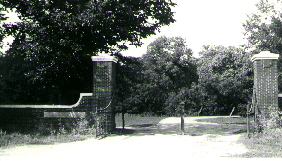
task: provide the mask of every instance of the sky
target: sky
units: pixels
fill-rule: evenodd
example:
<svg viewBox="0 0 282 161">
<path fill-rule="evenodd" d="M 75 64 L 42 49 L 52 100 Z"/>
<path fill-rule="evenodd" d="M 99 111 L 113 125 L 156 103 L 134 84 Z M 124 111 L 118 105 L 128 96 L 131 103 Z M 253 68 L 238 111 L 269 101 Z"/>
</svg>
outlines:
<svg viewBox="0 0 282 161">
<path fill-rule="evenodd" d="M 244 40 L 242 23 L 244 23 L 247 19 L 247 15 L 255 11 L 256 9 L 255 5 L 259 0 L 171 0 L 178 5 L 172 9 L 175 13 L 174 19 L 177 21 L 168 26 L 165 26 L 160 29 L 161 32 L 142 40 L 143 44 L 141 47 L 129 46 L 129 50 L 121 52 L 124 56 L 130 56 L 139 57 L 146 53 L 147 46 L 157 38 L 161 36 L 165 36 L 169 37 L 180 36 L 186 40 L 186 45 L 193 50 L 194 56 L 198 57 L 198 53 L 201 49 L 203 45 L 213 45 L 236 46 L 246 44 L 246 40 Z M 11 19 L 10 17 L 9 21 L 17 21 L 18 19 L 10 13 Z M 7 50 L 7 44 L 4 49 L 0 50 L 1 51 Z M 10 37 L 8 40 L 12 40 Z"/>
<path fill-rule="evenodd" d="M 148 38 L 143 40 L 144 46 L 136 48 L 135 46 L 131 46 L 128 51 L 120 52 L 125 56 L 133 56 L 137 57 L 141 56 L 146 53 L 147 46 L 157 38 L 163 35 L 169 37 L 180 36 L 186 40 L 186 45 L 191 48 L 195 56 L 197 57 L 198 53 L 201 49 L 203 45 L 213 45 L 236 46 L 246 44 L 246 40 L 244 40 L 243 29 L 242 25 L 247 19 L 247 15 L 255 11 L 256 9 L 255 5 L 259 0 L 171 0 L 179 5 L 173 8 L 175 15 L 176 22 L 168 26 L 161 27 L 161 32 Z"/>
</svg>

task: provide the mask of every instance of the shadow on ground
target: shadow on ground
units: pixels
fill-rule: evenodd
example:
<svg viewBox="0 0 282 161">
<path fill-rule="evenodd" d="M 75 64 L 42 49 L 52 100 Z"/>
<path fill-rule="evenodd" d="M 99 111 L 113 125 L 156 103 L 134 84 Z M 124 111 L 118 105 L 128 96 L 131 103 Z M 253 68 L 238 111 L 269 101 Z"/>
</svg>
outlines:
<svg viewBox="0 0 282 161">
<path fill-rule="evenodd" d="M 208 134 L 227 135 L 231 135 L 243 133 L 246 133 L 247 126 L 243 123 L 235 124 L 229 123 L 231 124 L 222 123 L 224 124 L 204 124 L 190 123 L 186 123 L 184 127 L 185 129 L 185 134 L 193 136 L 200 136 Z M 116 129 L 116 134 L 119 135 L 152 135 L 159 134 L 174 135 L 181 134 L 180 125 L 181 124 L 134 124 L 132 125 L 126 126 L 125 129 L 119 128 Z"/>
</svg>

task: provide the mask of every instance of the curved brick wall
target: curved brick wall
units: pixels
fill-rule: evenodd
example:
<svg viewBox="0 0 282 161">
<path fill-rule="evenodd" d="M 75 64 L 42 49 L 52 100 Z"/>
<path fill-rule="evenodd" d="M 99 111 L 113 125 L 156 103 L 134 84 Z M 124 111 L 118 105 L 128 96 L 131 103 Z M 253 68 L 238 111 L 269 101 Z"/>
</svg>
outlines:
<svg viewBox="0 0 282 161">
<path fill-rule="evenodd" d="M 9 128 L 15 125 L 18 126 L 14 128 L 31 129 L 40 119 L 46 121 L 59 118 L 68 119 L 75 119 L 80 118 L 87 119 L 91 124 L 96 123 L 100 118 L 99 124 L 104 125 L 100 127 L 102 127 L 105 133 L 109 133 L 115 129 L 115 103 L 114 99 L 115 81 L 115 64 L 118 60 L 114 57 L 110 56 L 92 56 L 93 66 L 93 93 L 81 93 L 80 98 L 76 104 L 72 105 L 0 105 L 0 129 L 5 130 L 5 128 Z"/>
</svg>

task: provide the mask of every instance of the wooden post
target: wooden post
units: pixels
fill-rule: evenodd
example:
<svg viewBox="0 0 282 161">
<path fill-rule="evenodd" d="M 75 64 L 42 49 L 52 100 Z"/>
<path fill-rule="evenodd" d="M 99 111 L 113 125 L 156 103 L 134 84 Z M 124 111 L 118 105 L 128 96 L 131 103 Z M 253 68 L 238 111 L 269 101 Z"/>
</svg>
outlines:
<svg viewBox="0 0 282 161">
<path fill-rule="evenodd" d="M 250 137 L 250 125 L 249 118 L 250 110 L 249 112 L 250 108 L 249 109 L 250 105 L 249 103 L 247 106 L 247 135 L 249 139 Z"/>
<path fill-rule="evenodd" d="M 235 109 L 235 107 L 233 107 L 232 112 L 231 110 L 230 117 L 231 117 Z"/>
<path fill-rule="evenodd" d="M 185 134 L 184 127 L 184 107 L 185 103 L 183 102 L 180 103 L 181 107 L 181 130 L 183 136 Z"/>
</svg>

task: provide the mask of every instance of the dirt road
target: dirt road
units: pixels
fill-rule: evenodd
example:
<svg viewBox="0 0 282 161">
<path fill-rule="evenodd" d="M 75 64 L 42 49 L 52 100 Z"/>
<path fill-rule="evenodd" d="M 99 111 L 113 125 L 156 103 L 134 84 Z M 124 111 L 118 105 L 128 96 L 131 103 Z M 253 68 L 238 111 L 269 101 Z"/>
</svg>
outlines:
<svg viewBox="0 0 282 161">
<path fill-rule="evenodd" d="M 154 135 L 146 134 L 148 135 L 123 135 L 107 137 L 101 140 L 91 139 L 76 142 L 50 145 L 29 145 L 6 149 L 0 152 L 0 160 L 11 160 L 19 158 L 30 160 L 51 160 L 59 160 L 63 159 L 74 160 L 82 160 L 82 158 L 94 160 L 137 160 L 164 160 L 187 159 L 191 157 L 209 158 L 214 157 L 226 157 L 247 152 L 247 150 L 242 144 L 236 143 L 241 134 L 218 135 L 216 134 L 207 134 L 191 136 L 192 135 L 162 134 L 155 133 Z M 161 121 L 158 125 L 158 129 L 167 129 L 167 126 L 171 126 L 179 123 L 180 119 L 168 118 Z M 186 126 L 195 126 L 213 124 L 205 122 L 198 123 L 200 122 L 194 121 L 199 117 L 190 117 L 185 119 Z"/>
</svg>

